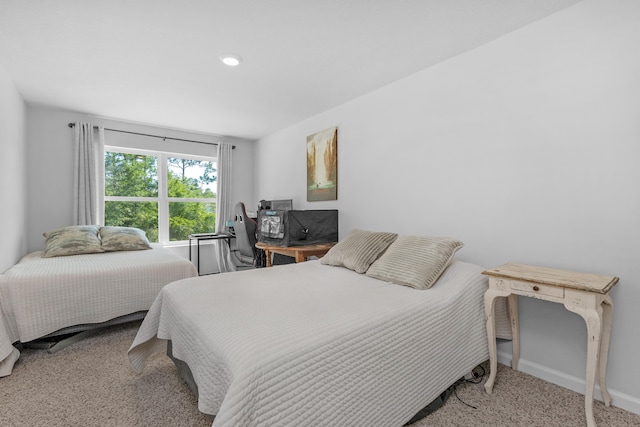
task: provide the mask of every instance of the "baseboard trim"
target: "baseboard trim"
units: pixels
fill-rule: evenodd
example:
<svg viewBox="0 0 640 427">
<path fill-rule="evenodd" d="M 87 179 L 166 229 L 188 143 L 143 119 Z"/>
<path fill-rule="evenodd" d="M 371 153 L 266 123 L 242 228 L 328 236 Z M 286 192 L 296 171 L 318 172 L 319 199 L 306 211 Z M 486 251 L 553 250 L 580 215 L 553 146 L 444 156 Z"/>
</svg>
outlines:
<svg viewBox="0 0 640 427">
<path fill-rule="evenodd" d="M 560 386 L 584 395 L 585 391 L 585 379 L 576 377 L 567 374 L 521 358 L 518 364 L 518 370 L 549 382 Z M 613 406 L 629 411 L 636 414 L 640 415 L 640 399 L 630 395 L 609 388 L 609 393 L 611 397 Z M 509 353 L 498 351 L 498 362 L 507 366 L 511 365 L 511 354 Z M 599 385 L 596 384 L 595 395 L 596 400 L 603 400 Z"/>
</svg>

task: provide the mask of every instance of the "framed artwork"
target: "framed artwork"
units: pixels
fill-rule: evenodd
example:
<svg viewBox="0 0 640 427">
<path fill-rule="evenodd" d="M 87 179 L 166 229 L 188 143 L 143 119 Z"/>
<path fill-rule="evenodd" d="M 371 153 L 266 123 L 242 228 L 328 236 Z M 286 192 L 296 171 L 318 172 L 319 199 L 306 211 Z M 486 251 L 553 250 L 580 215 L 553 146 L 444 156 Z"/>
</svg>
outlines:
<svg viewBox="0 0 640 427">
<path fill-rule="evenodd" d="M 314 201 L 337 200 L 337 126 L 314 134 L 307 137 L 307 201 Z"/>
</svg>

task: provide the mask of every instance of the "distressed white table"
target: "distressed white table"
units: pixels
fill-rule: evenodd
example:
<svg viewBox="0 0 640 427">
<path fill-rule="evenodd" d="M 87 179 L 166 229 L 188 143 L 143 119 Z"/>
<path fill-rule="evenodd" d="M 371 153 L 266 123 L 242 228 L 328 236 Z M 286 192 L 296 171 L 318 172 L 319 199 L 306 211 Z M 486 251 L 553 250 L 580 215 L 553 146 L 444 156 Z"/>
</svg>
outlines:
<svg viewBox="0 0 640 427">
<path fill-rule="evenodd" d="M 541 299 L 564 304 L 567 309 L 582 316 L 586 323 L 588 335 L 586 372 L 585 413 L 588 427 L 595 427 L 593 412 L 593 400 L 596 377 L 598 378 L 605 405 L 610 406 L 611 400 L 606 384 L 606 368 L 612 323 L 613 303 L 608 293 L 618 281 L 618 277 L 582 273 L 510 263 L 482 273 L 489 276 L 489 287 L 484 298 L 486 321 L 490 358 L 490 375 L 485 385 L 486 392 L 491 394 L 496 377 L 497 369 L 497 356 L 494 311 L 496 297 L 507 297 L 512 331 L 512 369 L 517 370 L 520 350 L 517 295 Z"/>
</svg>

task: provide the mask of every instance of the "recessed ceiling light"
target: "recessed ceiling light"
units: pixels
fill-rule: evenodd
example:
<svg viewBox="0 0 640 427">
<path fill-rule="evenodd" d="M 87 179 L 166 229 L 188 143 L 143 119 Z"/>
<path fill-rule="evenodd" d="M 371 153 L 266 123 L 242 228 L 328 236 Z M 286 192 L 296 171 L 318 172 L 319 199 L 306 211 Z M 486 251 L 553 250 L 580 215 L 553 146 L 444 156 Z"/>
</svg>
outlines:
<svg viewBox="0 0 640 427">
<path fill-rule="evenodd" d="M 226 65 L 231 67 L 235 67 L 239 65 L 242 61 L 242 59 L 239 55 L 233 54 L 225 54 L 220 56 L 220 60 Z"/>
</svg>

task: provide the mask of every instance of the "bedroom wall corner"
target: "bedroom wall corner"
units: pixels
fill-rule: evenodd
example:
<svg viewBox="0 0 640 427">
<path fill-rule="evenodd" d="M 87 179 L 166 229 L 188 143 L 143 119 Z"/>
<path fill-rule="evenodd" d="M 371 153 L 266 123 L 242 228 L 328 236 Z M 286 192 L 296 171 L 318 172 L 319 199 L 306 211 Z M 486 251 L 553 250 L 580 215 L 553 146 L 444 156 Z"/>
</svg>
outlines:
<svg viewBox="0 0 640 427">
<path fill-rule="evenodd" d="M 28 174 L 26 144 L 26 106 L 24 101 L 4 67 L 0 63 L 0 156 L 3 160 L 0 170 L 0 205 L 0 223 L 3 229 L 3 234 L 0 246 L 0 274 L 17 262 L 27 251 L 26 237 L 27 229 L 27 182 Z"/>
</svg>

